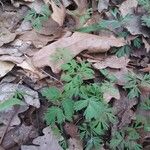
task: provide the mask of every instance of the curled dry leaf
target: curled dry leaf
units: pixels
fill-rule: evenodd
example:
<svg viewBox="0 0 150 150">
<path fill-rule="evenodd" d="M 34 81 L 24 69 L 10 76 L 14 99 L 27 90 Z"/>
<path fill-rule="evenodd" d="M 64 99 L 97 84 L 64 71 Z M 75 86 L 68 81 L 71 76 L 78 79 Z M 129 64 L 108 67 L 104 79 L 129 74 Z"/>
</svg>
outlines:
<svg viewBox="0 0 150 150">
<path fill-rule="evenodd" d="M 7 62 L 0 61 L 0 78 L 4 76 L 10 71 L 11 71 L 15 64 Z"/>
<path fill-rule="evenodd" d="M 145 46 L 147 54 L 148 53 L 150 52 L 150 45 L 147 40 L 143 37 L 142 36 L 142 40 Z"/>
<path fill-rule="evenodd" d="M 103 10 L 108 8 L 109 4 L 109 0 L 99 0 L 98 5 L 98 11 L 101 13 Z"/>
<path fill-rule="evenodd" d="M 88 50 L 89 53 L 104 52 L 108 51 L 111 47 L 119 47 L 125 45 L 125 40 L 121 38 L 117 38 L 114 36 L 113 35 L 108 37 L 109 36 L 102 36 L 102 37 L 95 35 L 84 33 L 75 32 L 72 36 L 59 39 L 59 40 L 49 45 L 44 47 L 38 52 L 33 56 L 33 63 L 35 67 L 39 67 L 50 66 L 55 73 L 56 73 L 60 72 L 62 63 L 63 64 L 67 62 L 64 60 L 58 60 L 60 61 L 56 63 L 53 59 L 53 58 L 57 52 L 58 49 L 64 49 L 68 51 L 68 56 L 70 52 L 70 59 L 73 58 L 80 53 L 85 50 Z"/>
<path fill-rule="evenodd" d="M 53 134 L 51 129 L 49 128 L 51 127 L 47 127 L 43 129 L 43 131 L 44 135 L 42 136 L 40 136 L 33 140 L 33 144 L 35 145 L 39 145 L 37 146 L 27 146 L 23 145 L 21 146 L 21 150 L 62 150 L 62 148 L 60 147 L 56 138 Z"/>
<path fill-rule="evenodd" d="M 119 58 L 116 56 L 110 56 L 103 59 L 101 58 L 98 58 L 102 60 L 90 60 L 90 59 L 87 61 L 92 62 L 93 62 L 93 66 L 97 69 L 103 69 L 109 67 L 109 68 L 120 69 L 125 67 L 126 68 L 129 61 L 130 61 L 129 59 L 125 57 L 121 57 Z"/>
<path fill-rule="evenodd" d="M 136 0 L 127 0 L 125 1 L 121 4 L 121 5 L 119 9 L 120 11 L 122 16 L 124 17 L 128 14 L 134 14 L 134 11 L 138 4 L 138 1 Z"/>
<path fill-rule="evenodd" d="M 64 6 L 63 6 L 60 2 L 58 7 L 53 0 L 50 0 L 50 2 L 53 12 L 51 16 L 53 20 L 55 20 L 61 27 L 63 25 L 65 18 L 66 14 L 66 10 Z"/>
</svg>

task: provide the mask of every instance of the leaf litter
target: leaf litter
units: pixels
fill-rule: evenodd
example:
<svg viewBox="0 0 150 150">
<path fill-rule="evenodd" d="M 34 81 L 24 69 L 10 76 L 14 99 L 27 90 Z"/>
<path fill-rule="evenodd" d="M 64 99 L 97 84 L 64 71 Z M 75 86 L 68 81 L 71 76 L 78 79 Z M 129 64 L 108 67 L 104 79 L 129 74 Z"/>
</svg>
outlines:
<svg viewBox="0 0 150 150">
<path fill-rule="evenodd" d="M 149 124 L 144 120 L 149 120 L 150 76 L 150 37 L 149 28 L 150 24 L 149 17 L 150 2 L 139 0 L 112 1 L 106 0 L 93 1 L 81 0 L 25 0 L 21 1 L 11 0 L 1 0 L 0 3 L 0 68 L 0 120 L 1 125 L 0 128 L 0 149 L 6 149 L 10 150 L 14 149 L 29 150 L 59 150 L 63 149 L 68 150 L 78 150 L 87 149 L 92 150 L 111 149 L 111 141 L 118 140 L 113 138 L 114 132 L 119 133 L 124 133 L 124 131 L 131 133 L 136 129 L 136 136 L 139 132 L 141 137 L 136 140 L 132 139 L 134 144 L 139 144 L 143 146 L 143 149 L 148 149 L 150 143 Z M 59 98 L 55 102 L 51 100 L 47 101 L 41 94 L 41 88 L 50 87 L 58 87 L 59 92 L 54 88 L 55 97 Z M 56 119 L 55 127 L 45 123 L 45 114 L 47 109 L 56 108 L 60 113 L 49 117 Z M 128 149 L 128 146 L 121 144 L 114 143 L 114 149 Z M 89 119 L 100 121 L 96 117 L 100 110 L 99 109 L 103 110 L 101 122 L 93 122 Z M 121 142 L 131 145 L 127 140 L 130 134 Z M 99 103 L 96 98 L 104 101 L 97 110 Z M 73 99 L 76 107 L 72 108 L 74 104 L 68 100 Z M 144 121 L 139 120 L 138 116 L 143 116 Z M 65 98 L 70 103 L 62 103 Z M 63 123 L 58 125 L 59 120 L 63 120 Z M 135 73 L 135 76 L 130 75 L 131 71 Z M 30 18 L 25 19 L 28 13 Z M 35 28 L 35 25 L 40 26 L 40 28 Z M 117 53 L 122 54 L 119 58 Z M 130 96 L 135 97 L 130 100 Z M 116 115 L 114 119 L 111 115 Z M 130 47 L 127 51 L 126 46 Z M 81 88 L 76 86 L 80 84 Z M 90 137 L 89 132 L 90 131 L 92 138 Z M 65 114 L 67 109 L 68 115 Z M 140 97 L 136 97 L 139 93 Z M 65 118 L 60 119 L 60 116 Z M 105 130 L 103 133 L 102 128 Z M 97 85 L 100 85 L 100 89 Z"/>
</svg>

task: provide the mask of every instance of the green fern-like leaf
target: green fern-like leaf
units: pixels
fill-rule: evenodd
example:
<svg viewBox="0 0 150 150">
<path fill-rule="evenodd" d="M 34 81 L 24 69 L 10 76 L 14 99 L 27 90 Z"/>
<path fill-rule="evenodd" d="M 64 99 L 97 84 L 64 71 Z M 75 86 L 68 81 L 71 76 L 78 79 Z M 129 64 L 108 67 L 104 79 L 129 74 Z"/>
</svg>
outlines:
<svg viewBox="0 0 150 150">
<path fill-rule="evenodd" d="M 74 101 L 70 99 L 65 99 L 64 101 L 63 99 L 62 105 L 64 112 L 65 117 L 68 121 L 72 121 L 72 119 L 74 112 Z"/>
<path fill-rule="evenodd" d="M 48 109 L 45 115 L 45 119 L 47 124 L 50 125 L 55 125 L 55 123 L 61 124 L 62 123 L 65 121 L 65 115 L 63 114 L 63 110 L 62 109 L 58 107 L 53 106 L 49 108 Z"/>
<path fill-rule="evenodd" d="M 142 19 L 142 25 L 149 27 L 150 27 L 150 16 L 144 16 L 146 15 L 142 16 L 141 21 Z"/>
</svg>

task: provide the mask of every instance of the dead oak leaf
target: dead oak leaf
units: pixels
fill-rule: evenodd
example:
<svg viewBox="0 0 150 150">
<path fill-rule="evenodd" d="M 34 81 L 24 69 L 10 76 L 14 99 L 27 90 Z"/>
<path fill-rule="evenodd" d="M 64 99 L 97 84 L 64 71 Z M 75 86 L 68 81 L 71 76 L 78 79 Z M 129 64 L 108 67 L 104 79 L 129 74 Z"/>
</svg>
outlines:
<svg viewBox="0 0 150 150">
<path fill-rule="evenodd" d="M 33 144 L 37 145 L 35 147 L 34 145 L 32 146 L 33 145 L 29 146 L 23 145 L 21 146 L 21 150 L 62 150 L 62 148 L 60 147 L 56 138 L 53 134 L 51 129 L 49 128 L 51 127 L 47 127 L 43 129 L 43 131 L 44 135 L 42 136 L 40 136 L 33 140 Z"/>
<path fill-rule="evenodd" d="M 125 40 L 122 38 L 117 38 L 114 36 L 113 35 L 109 36 L 99 36 L 85 33 L 75 32 L 72 36 L 59 39 L 58 41 L 54 42 L 51 44 L 44 47 L 38 52 L 33 56 L 33 62 L 34 66 L 39 68 L 42 67 L 46 66 L 50 66 L 55 73 L 56 73 L 60 72 L 62 63 L 63 64 L 67 62 L 64 60 L 63 59 L 56 63 L 52 58 L 53 57 L 54 57 L 57 52 L 58 49 L 65 49 L 69 52 L 71 56 L 70 59 L 73 58 L 80 53 L 85 50 L 88 50 L 89 53 L 104 52 L 108 51 L 111 47 L 119 47 L 125 45 Z M 69 61 L 68 59 L 67 61 Z"/>
</svg>

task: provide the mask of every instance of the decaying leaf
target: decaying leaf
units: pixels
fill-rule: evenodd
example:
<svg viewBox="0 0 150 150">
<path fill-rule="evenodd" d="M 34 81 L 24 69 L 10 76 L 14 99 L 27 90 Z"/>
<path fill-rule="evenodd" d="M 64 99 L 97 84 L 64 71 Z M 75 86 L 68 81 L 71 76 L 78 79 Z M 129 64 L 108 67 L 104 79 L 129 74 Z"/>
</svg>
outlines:
<svg viewBox="0 0 150 150">
<path fill-rule="evenodd" d="M 109 0 L 99 0 L 98 7 L 98 11 L 101 13 L 103 10 L 108 8 L 109 4 Z"/>
<path fill-rule="evenodd" d="M 35 127 L 31 126 L 27 126 L 23 124 L 20 126 L 14 126 L 16 127 L 12 129 L 7 132 L 3 140 L 2 145 L 5 149 L 12 149 L 12 146 L 13 148 L 16 144 L 16 142 L 19 146 L 20 145 L 24 143 L 28 142 L 32 139 L 38 136 L 37 129 Z"/>
<path fill-rule="evenodd" d="M 136 15 L 132 15 L 132 18 L 125 26 L 129 32 L 133 35 L 140 35 L 140 34 L 144 36 L 145 37 L 149 37 L 150 35 L 150 34 L 149 30 L 144 28 L 141 24 L 141 16 L 139 15 L 140 16 Z"/>
<path fill-rule="evenodd" d="M 12 120 L 11 121 L 10 126 L 12 126 L 19 125 L 21 122 L 20 118 L 18 116 L 19 114 L 26 111 L 29 107 L 26 105 L 22 105 L 24 106 L 20 106 L 19 109 L 19 111 L 18 109 L 16 113 L 16 110 L 13 108 L 8 109 L 10 110 L 0 112 L 0 123 L 3 124 L 7 125 L 9 123 L 9 119 L 10 120 L 12 115 L 15 114 Z"/>
<path fill-rule="evenodd" d="M 121 93 L 120 100 L 114 102 L 114 107 L 116 111 L 117 117 L 118 115 L 119 120 L 121 120 L 118 125 L 119 129 L 121 129 L 127 125 L 131 123 L 131 121 L 135 116 L 134 117 L 134 112 L 135 111 L 131 110 L 133 106 L 137 104 L 137 99 L 131 99 L 133 100 L 128 99 L 126 93 L 122 91 Z"/>
<path fill-rule="evenodd" d="M 53 10 L 53 12 L 51 16 L 53 20 L 55 20 L 61 27 L 63 25 L 65 18 L 66 14 L 66 10 L 64 6 L 63 6 L 60 2 L 58 7 L 53 0 L 50 0 L 50 3 Z"/>
<path fill-rule="evenodd" d="M 15 39 L 16 35 L 16 33 L 12 33 L 7 29 L 3 27 L 0 27 L 0 47 L 4 44 L 5 44 L 9 43 Z"/>
<path fill-rule="evenodd" d="M 51 127 L 47 127 L 43 129 L 43 131 L 44 135 L 42 136 L 40 136 L 33 140 L 33 144 L 37 145 L 38 146 L 33 146 L 31 145 L 32 146 L 27 146 L 23 145 L 21 146 L 21 150 L 62 150 L 62 148 L 60 147 L 56 138 L 53 134 L 51 129 L 49 128 Z"/>
<path fill-rule="evenodd" d="M 50 18 L 47 20 L 42 22 L 42 28 L 39 30 L 37 30 L 35 31 L 43 35 L 47 35 L 52 36 L 53 34 L 53 36 L 57 35 L 61 35 L 62 31 L 62 29 L 58 23 L 56 21 L 51 18 Z"/>
<path fill-rule="evenodd" d="M 109 67 L 109 68 L 120 69 L 125 67 L 126 68 L 129 61 L 130 61 L 129 59 L 125 57 L 121 57 L 119 58 L 116 56 L 108 56 L 110 57 L 103 58 L 99 57 L 101 58 L 98 58 L 102 60 L 91 60 L 89 59 L 88 61 L 93 63 L 94 68 L 99 69 L 103 69 Z"/>
<path fill-rule="evenodd" d="M 134 11 L 138 4 L 138 1 L 136 0 L 127 0 L 125 1 L 121 4 L 121 5 L 119 9 L 121 13 L 122 16 L 124 17 L 129 14 L 134 14 Z"/>
<path fill-rule="evenodd" d="M 60 60 L 60 62 L 57 62 L 57 63 L 53 61 L 52 57 L 54 57 L 57 52 L 58 49 L 65 49 L 70 53 L 72 58 L 79 54 L 81 52 L 85 50 L 88 50 L 89 53 L 104 52 L 108 51 L 111 47 L 119 47 L 125 45 L 125 43 L 124 39 L 120 38 L 117 38 L 114 36 L 113 35 L 108 37 L 109 36 L 102 36 L 102 37 L 95 35 L 84 33 L 75 32 L 72 36 L 59 39 L 58 41 L 54 42 L 51 44 L 42 48 L 42 49 L 33 56 L 33 63 L 35 67 L 39 67 L 50 66 L 55 73 L 59 72 L 61 69 L 61 65 L 64 63 L 66 63 L 65 60 Z"/>
<path fill-rule="evenodd" d="M 0 77 L 2 77 L 6 75 L 9 71 L 11 71 L 15 64 L 7 62 L 0 61 Z"/>
</svg>

